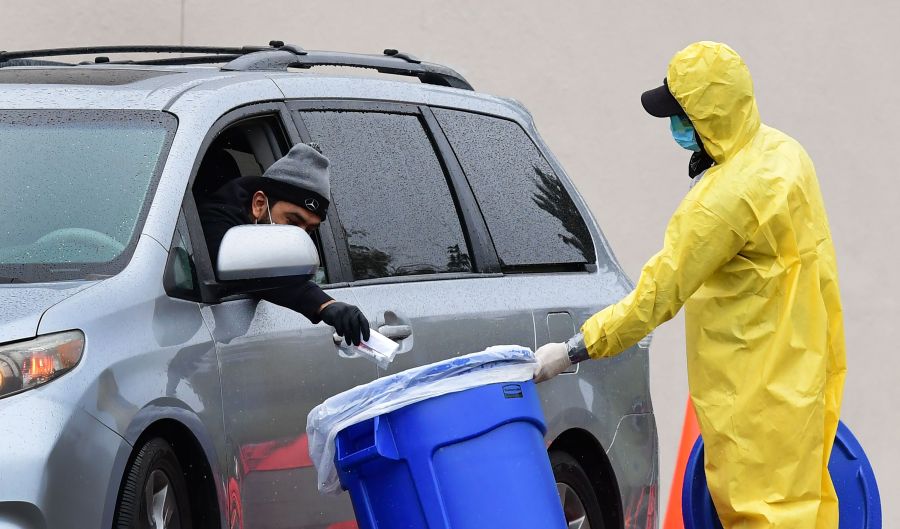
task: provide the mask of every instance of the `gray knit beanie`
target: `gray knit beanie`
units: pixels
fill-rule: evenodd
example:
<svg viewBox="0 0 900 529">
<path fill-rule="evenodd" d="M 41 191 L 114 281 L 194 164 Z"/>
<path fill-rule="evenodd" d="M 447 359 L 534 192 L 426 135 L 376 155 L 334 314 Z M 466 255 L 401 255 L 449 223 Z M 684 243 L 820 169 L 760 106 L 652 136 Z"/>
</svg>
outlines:
<svg viewBox="0 0 900 529">
<path fill-rule="evenodd" d="M 283 157 L 271 165 L 262 176 L 262 181 L 269 187 L 273 187 L 288 200 L 313 212 L 324 218 L 330 202 L 330 183 L 329 160 L 313 147 L 309 145 L 300 143 L 296 145 Z"/>
</svg>

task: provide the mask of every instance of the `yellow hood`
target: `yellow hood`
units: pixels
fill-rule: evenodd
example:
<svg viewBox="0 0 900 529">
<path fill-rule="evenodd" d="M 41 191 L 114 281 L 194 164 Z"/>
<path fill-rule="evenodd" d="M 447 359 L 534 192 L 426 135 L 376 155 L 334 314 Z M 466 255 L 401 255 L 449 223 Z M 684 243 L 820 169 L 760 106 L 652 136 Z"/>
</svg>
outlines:
<svg viewBox="0 0 900 529">
<path fill-rule="evenodd" d="M 718 164 L 724 163 L 742 148 L 759 129 L 760 119 L 753 91 L 752 80 L 748 68 L 739 55 L 726 44 L 704 41 L 692 44 L 675 54 L 668 67 L 667 80 L 669 89 L 689 117 L 702 140 L 706 151 Z"/>
</svg>

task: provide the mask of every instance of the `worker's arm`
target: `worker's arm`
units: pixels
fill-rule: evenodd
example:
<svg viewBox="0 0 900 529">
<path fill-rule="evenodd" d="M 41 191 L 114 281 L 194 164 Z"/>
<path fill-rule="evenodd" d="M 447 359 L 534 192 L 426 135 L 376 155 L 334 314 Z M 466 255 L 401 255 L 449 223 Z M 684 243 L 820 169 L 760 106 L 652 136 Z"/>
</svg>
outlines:
<svg viewBox="0 0 900 529">
<path fill-rule="evenodd" d="M 674 317 L 688 299 L 706 280 L 715 271 L 734 257 L 744 245 L 747 237 L 744 227 L 737 226 L 698 201 L 685 199 L 673 216 L 667 228 L 663 248 L 645 264 L 634 290 L 622 300 L 597 313 L 585 322 L 581 329 L 587 351 L 592 358 L 613 356 L 635 344 L 662 323 Z"/>
<path fill-rule="evenodd" d="M 632 346 L 662 323 L 674 317 L 687 300 L 713 272 L 733 258 L 743 247 L 747 239 L 748 226 L 754 223 L 751 216 L 743 223 L 734 214 L 730 220 L 696 200 L 684 199 L 667 226 L 663 248 L 647 262 L 633 291 L 620 301 L 595 314 L 584 323 L 580 333 L 565 343 L 549 343 L 536 351 L 538 369 L 535 379 L 540 382 L 557 375 L 574 363 L 587 359 L 613 356 Z"/>
</svg>

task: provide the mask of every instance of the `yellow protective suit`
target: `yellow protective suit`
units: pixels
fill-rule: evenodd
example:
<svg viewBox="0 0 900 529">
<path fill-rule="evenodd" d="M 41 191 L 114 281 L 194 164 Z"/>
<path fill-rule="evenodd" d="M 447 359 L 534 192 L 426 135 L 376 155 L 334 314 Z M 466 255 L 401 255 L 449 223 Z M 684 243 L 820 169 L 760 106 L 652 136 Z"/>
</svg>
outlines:
<svg viewBox="0 0 900 529">
<path fill-rule="evenodd" d="M 581 327 L 590 355 L 595 358 L 612 356 L 631 346 L 685 306 L 689 389 L 705 444 L 705 470 L 712 497 L 725 529 L 838 529 L 838 504 L 827 466 L 837 427 L 846 367 L 843 326 L 834 250 L 814 166 L 801 145 L 783 133 L 761 124 L 748 69 L 740 57 L 725 44 L 700 41 L 675 54 L 666 74 L 669 88 L 692 122 L 714 164 L 684 198 L 667 227 L 663 249 L 646 263 L 634 291 L 618 303 L 595 314 Z"/>
</svg>

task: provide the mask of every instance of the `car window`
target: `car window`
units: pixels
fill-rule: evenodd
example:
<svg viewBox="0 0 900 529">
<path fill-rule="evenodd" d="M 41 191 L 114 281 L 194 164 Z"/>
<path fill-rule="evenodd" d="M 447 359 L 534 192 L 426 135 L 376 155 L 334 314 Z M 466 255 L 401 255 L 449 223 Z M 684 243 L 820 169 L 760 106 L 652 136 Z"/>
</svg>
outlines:
<svg viewBox="0 0 900 529">
<path fill-rule="evenodd" d="M 594 246 L 588 229 L 573 201 L 550 165 L 524 130 L 514 122 L 485 115 L 436 108 L 432 110 L 438 119 L 470 183 L 489 230 L 504 270 L 526 269 L 543 265 L 576 265 L 595 262 Z"/>
<path fill-rule="evenodd" d="M 255 189 L 242 186 L 248 193 L 248 204 L 232 204 L 236 194 L 229 192 L 229 182 L 239 179 L 243 182 L 247 181 L 246 177 L 258 177 L 289 149 L 286 133 L 277 114 L 270 114 L 242 119 L 222 130 L 208 147 L 199 166 L 193 187 L 194 198 L 199 205 L 201 224 L 214 225 L 221 218 L 215 213 L 233 206 L 249 209 L 249 197 Z M 315 283 L 324 284 L 329 283 L 325 260 L 321 259 L 322 263 L 314 277 Z M 312 237 L 322 257 L 321 241 L 317 233 L 313 233 Z"/>
<path fill-rule="evenodd" d="M 76 111 L 36 111 L 2 110 L 0 114 L 0 246 L 0 276 L 9 276 L 21 281 L 49 281 L 107 276 L 121 270 L 133 250 L 162 159 L 177 125 L 175 118 L 162 112 L 112 110 Z"/>
<path fill-rule="evenodd" d="M 472 270 L 470 255 L 444 170 L 418 115 L 343 111 L 306 111 L 301 114 L 312 141 L 316 142 L 331 162 L 332 204 L 337 210 L 347 243 L 353 278 L 357 280 L 409 275 L 451 272 L 468 272 Z"/>
<path fill-rule="evenodd" d="M 282 153 L 286 153 L 289 147 L 283 128 L 277 115 L 262 115 L 241 120 L 221 131 L 207 149 L 196 175 L 194 186 L 194 193 L 198 200 L 205 196 L 213 193 L 230 180 L 247 176 L 261 176 L 266 168 L 274 162 Z"/>
</svg>

